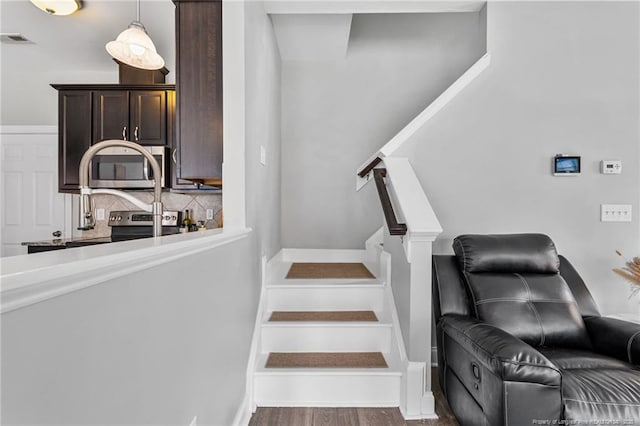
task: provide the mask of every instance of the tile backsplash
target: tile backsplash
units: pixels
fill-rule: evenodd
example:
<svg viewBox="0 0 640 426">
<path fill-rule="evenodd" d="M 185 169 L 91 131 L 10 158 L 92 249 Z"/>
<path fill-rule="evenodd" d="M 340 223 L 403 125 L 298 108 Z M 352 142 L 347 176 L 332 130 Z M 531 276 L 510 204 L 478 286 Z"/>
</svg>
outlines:
<svg viewBox="0 0 640 426">
<path fill-rule="evenodd" d="M 207 228 L 212 229 L 217 227 L 218 219 L 222 212 L 222 194 L 202 195 L 203 194 L 194 195 L 179 193 L 164 192 L 162 195 L 163 206 L 164 210 L 172 210 L 184 212 L 185 208 L 191 211 L 192 218 L 195 222 L 204 221 Z M 110 211 L 126 210 L 139 210 L 136 206 L 117 196 L 100 194 L 92 196 L 94 203 L 94 214 L 97 209 L 104 209 L 105 213 L 105 220 L 97 220 L 95 229 L 87 231 L 81 231 L 81 237 L 97 237 L 108 236 L 112 233 L 108 223 L 108 219 Z M 129 193 L 144 202 L 150 204 L 153 200 L 153 192 L 147 192 L 131 191 Z M 211 220 L 206 220 L 206 209 L 212 209 L 215 217 Z"/>
</svg>

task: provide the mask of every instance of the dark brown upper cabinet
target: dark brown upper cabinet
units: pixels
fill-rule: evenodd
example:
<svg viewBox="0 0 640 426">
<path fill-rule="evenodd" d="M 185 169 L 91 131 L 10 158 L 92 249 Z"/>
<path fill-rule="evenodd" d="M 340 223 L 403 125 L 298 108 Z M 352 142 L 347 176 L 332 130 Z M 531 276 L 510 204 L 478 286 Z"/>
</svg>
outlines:
<svg viewBox="0 0 640 426">
<path fill-rule="evenodd" d="M 222 56 L 222 2 L 208 0 L 174 0 L 176 7 L 176 94 L 177 98 L 176 115 L 177 178 L 210 185 L 222 186 L 223 141 Z"/>
<path fill-rule="evenodd" d="M 93 130 L 93 142 L 109 139 L 124 139 L 137 142 L 143 145 L 167 145 L 167 95 L 165 91 L 151 90 L 111 90 L 109 91 L 95 91 L 93 97 Z"/>
<path fill-rule="evenodd" d="M 78 170 L 81 159 L 84 153 L 91 145 L 91 92 L 84 90 L 60 90 L 59 95 L 59 107 L 58 130 L 59 134 L 58 159 L 58 183 L 60 192 L 78 191 L 79 183 L 79 174 Z"/>
<path fill-rule="evenodd" d="M 105 139 L 124 139 L 137 142 L 143 145 L 160 145 L 173 146 L 173 129 L 169 124 L 174 119 L 168 115 L 174 113 L 175 86 L 167 84 L 145 85 L 117 85 L 53 84 L 59 93 L 59 192 L 78 192 L 79 179 L 78 170 L 80 161 L 84 153 L 92 144 Z"/>
</svg>

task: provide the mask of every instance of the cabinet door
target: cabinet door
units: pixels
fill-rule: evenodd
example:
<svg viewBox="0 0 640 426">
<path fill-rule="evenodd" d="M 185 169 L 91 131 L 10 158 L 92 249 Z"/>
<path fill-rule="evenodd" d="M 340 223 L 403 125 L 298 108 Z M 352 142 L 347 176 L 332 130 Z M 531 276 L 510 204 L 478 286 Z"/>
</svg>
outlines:
<svg viewBox="0 0 640 426">
<path fill-rule="evenodd" d="M 91 146 L 92 136 L 92 119 L 91 114 L 92 92 L 83 90 L 76 91 L 59 91 L 59 118 L 58 171 L 59 177 L 58 182 L 59 192 L 77 192 L 79 184 L 79 164 L 84 153 Z"/>
<path fill-rule="evenodd" d="M 175 131 L 175 113 L 176 95 L 175 91 L 167 91 L 167 126 L 168 144 L 170 148 L 170 158 L 169 162 L 171 171 L 171 189 L 179 191 L 190 191 L 199 188 L 194 182 L 178 178 L 177 169 L 178 169 L 177 154 L 178 149 L 176 144 Z"/>
<path fill-rule="evenodd" d="M 222 138 L 223 134 L 222 99 L 222 1 L 190 1 L 174 0 L 176 4 L 176 51 L 177 81 L 176 85 L 177 97 L 177 138 L 178 178 L 204 182 L 220 179 L 222 175 Z"/>
<path fill-rule="evenodd" d="M 135 141 L 143 145 L 167 145 L 167 120 L 166 122 L 167 110 L 166 105 L 167 97 L 165 91 L 130 91 L 130 124 L 131 132 L 129 136 L 129 140 Z"/>
<path fill-rule="evenodd" d="M 121 91 L 93 91 L 93 143 L 108 139 L 122 139 L 131 140 L 133 133 L 129 126 L 129 92 L 125 90 Z"/>
</svg>

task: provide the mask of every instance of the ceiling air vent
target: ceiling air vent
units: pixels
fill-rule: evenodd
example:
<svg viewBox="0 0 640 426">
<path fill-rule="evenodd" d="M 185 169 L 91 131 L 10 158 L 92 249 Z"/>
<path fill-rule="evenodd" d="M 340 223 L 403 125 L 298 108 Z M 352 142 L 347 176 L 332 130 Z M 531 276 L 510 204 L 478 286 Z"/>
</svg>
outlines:
<svg viewBox="0 0 640 426">
<path fill-rule="evenodd" d="M 22 35 L 18 33 L 1 33 L 0 36 L 0 41 L 1 43 L 10 44 L 33 44 L 33 42 L 29 40 Z"/>
</svg>

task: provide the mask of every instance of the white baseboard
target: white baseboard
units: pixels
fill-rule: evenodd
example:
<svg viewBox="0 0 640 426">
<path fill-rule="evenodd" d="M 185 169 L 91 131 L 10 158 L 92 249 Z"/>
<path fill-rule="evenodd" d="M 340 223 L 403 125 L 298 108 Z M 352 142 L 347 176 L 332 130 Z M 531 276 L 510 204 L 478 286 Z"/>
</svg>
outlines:
<svg viewBox="0 0 640 426">
<path fill-rule="evenodd" d="M 246 426 L 249 424 L 253 411 L 253 407 L 251 407 L 250 400 L 251 399 L 248 393 L 245 393 L 244 397 L 237 411 L 232 424 L 234 426 Z"/>
</svg>

